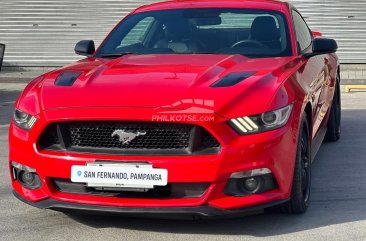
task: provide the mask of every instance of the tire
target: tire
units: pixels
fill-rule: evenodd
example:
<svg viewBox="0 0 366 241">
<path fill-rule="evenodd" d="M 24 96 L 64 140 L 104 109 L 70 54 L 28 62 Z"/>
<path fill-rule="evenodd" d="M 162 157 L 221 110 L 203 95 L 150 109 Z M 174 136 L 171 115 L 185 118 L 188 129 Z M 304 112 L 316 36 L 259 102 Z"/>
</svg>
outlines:
<svg viewBox="0 0 366 241">
<path fill-rule="evenodd" d="M 300 127 L 300 132 L 298 140 L 297 150 L 294 173 L 291 195 L 290 200 L 279 206 L 278 205 L 278 209 L 281 213 L 294 214 L 301 214 L 306 212 L 309 205 L 311 184 L 311 158 L 310 135 L 310 129 L 308 119 L 305 113 Z"/>
<path fill-rule="evenodd" d="M 325 138 L 325 142 L 335 142 L 339 140 L 341 135 L 341 103 L 340 84 L 340 80 L 338 75 L 337 78 L 335 92 L 334 97 L 332 103 L 332 105 L 328 122 L 327 131 Z"/>
</svg>

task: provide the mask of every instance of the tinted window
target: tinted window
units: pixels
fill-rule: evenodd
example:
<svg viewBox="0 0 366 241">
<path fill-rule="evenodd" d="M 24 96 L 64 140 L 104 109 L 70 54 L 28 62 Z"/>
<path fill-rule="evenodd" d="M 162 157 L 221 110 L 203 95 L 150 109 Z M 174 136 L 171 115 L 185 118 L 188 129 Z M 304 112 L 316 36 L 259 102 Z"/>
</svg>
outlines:
<svg viewBox="0 0 366 241">
<path fill-rule="evenodd" d="M 146 17 L 148 18 L 143 19 L 137 23 L 121 41 L 121 42 L 119 46 L 116 47 L 119 48 L 131 45 L 142 43 L 146 35 L 150 25 L 151 25 L 154 20 L 154 18 L 150 17 Z"/>
<path fill-rule="evenodd" d="M 239 28 L 250 29 L 252 25 L 254 20 L 258 17 L 258 14 L 253 14 L 227 13 L 223 13 L 220 15 L 221 19 L 221 23 L 216 25 L 198 26 L 200 28 L 206 28 L 206 29 L 210 28 L 214 29 L 219 28 L 224 28 L 222 29 L 229 28 Z M 279 28 L 278 18 L 273 18 L 276 23 L 276 27 Z M 272 15 L 264 15 L 264 14 L 260 16 L 267 16 L 272 17 Z"/>
<path fill-rule="evenodd" d="M 294 11 L 293 12 L 293 17 L 294 25 L 296 33 L 297 40 L 301 51 L 303 51 L 308 48 L 311 44 L 312 40 L 312 36 L 308 27 L 306 23 L 298 12 Z"/>
<path fill-rule="evenodd" d="M 291 48 L 288 31 L 288 27 L 284 15 L 278 11 L 261 10 L 239 9 L 179 9 L 177 10 L 170 10 L 152 11 L 135 14 L 128 17 L 117 26 L 103 44 L 97 54 L 98 57 L 126 52 L 140 54 L 170 54 L 174 53 L 195 54 L 199 53 L 210 54 L 239 54 L 254 58 L 257 57 L 274 57 L 287 56 L 291 55 Z"/>
</svg>

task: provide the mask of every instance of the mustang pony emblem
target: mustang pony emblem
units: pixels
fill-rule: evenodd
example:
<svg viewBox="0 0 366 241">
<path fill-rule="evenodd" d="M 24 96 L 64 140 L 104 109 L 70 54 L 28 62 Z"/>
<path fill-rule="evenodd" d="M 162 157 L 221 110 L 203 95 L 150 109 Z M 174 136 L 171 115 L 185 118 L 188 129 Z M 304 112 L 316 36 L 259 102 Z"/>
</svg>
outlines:
<svg viewBox="0 0 366 241">
<path fill-rule="evenodd" d="M 111 136 L 113 137 L 117 136 L 119 137 L 119 141 L 123 143 L 121 144 L 127 144 L 129 143 L 137 137 L 146 135 L 146 132 L 130 132 L 123 130 L 115 130 L 112 134 Z"/>
</svg>

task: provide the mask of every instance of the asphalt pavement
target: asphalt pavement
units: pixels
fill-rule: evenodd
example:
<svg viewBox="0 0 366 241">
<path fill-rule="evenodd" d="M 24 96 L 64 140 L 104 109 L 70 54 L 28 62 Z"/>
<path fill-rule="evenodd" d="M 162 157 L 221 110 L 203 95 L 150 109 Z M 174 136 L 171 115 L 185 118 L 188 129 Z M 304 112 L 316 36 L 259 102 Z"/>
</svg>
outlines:
<svg viewBox="0 0 366 241">
<path fill-rule="evenodd" d="M 7 130 L 11 115 L 14 101 L 24 86 L 22 83 L 6 83 L 0 82 L 0 241 L 10 241 L 15 240 L 20 241 L 67 240 L 74 241 L 93 240 L 157 240 L 161 241 L 194 240 L 305 240 L 328 240 L 332 241 L 343 240 L 366 241 L 366 92 L 356 92 L 343 94 L 343 107 L 342 136 L 340 142 L 323 144 L 313 164 L 313 176 L 311 205 L 307 213 L 303 215 L 286 215 L 271 213 L 266 213 L 254 216 L 225 220 L 209 220 L 187 221 L 157 220 L 134 218 L 128 218 L 119 216 L 69 215 L 48 210 L 40 210 L 21 203 L 12 195 L 7 161 L 8 157 Z"/>
</svg>

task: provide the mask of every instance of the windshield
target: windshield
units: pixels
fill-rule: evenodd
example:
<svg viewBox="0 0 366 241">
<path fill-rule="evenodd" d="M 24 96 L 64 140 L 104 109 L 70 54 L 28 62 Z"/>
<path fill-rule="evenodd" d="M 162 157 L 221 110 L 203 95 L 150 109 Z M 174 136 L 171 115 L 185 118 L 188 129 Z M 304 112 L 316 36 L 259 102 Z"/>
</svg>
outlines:
<svg viewBox="0 0 366 241">
<path fill-rule="evenodd" d="M 284 15 L 278 11 L 243 9 L 180 9 L 176 10 L 167 10 L 143 12 L 129 16 L 116 27 L 108 37 L 95 56 L 100 57 L 108 57 L 134 53 L 137 54 L 240 54 L 251 58 L 266 57 L 278 57 L 291 55 L 291 50 L 287 24 Z"/>
</svg>

